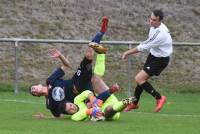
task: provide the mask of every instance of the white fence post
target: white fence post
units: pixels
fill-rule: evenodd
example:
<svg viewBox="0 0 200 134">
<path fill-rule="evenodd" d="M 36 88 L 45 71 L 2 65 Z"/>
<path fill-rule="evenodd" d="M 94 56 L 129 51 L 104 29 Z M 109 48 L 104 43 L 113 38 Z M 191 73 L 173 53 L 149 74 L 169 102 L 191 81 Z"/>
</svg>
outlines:
<svg viewBox="0 0 200 134">
<path fill-rule="evenodd" d="M 132 77 L 131 79 L 132 75 L 131 64 L 131 58 L 132 57 L 128 56 L 128 67 L 127 71 L 128 81 L 128 86 L 127 95 L 129 98 L 132 94 L 131 95 L 131 91 Z M 132 44 L 130 44 L 128 46 L 130 50 L 132 48 Z"/>
<path fill-rule="evenodd" d="M 15 95 L 18 94 L 19 90 L 18 92 L 18 41 L 13 42 L 15 43 L 15 71 L 14 84 L 14 93 Z"/>
</svg>

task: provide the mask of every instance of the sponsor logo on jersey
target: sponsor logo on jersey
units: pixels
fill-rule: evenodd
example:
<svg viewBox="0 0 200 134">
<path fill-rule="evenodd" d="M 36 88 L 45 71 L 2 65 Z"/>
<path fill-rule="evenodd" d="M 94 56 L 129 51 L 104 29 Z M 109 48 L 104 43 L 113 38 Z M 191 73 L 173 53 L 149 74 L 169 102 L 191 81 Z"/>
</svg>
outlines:
<svg viewBox="0 0 200 134">
<path fill-rule="evenodd" d="M 64 89 L 60 87 L 54 87 L 52 91 L 52 98 L 56 101 L 62 101 L 65 97 Z"/>
</svg>

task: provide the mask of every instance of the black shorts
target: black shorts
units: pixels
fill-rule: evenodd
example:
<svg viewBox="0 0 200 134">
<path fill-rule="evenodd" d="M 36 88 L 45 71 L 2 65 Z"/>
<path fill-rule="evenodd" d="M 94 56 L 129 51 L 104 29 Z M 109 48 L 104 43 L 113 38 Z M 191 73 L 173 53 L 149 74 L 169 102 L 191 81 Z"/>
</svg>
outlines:
<svg viewBox="0 0 200 134">
<path fill-rule="evenodd" d="M 149 54 L 143 68 L 144 71 L 150 76 L 156 75 L 156 76 L 160 75 L 160 74 L 167 66 L 169 62 L 170 58 L 171 57 L 156 57 L 151 54 Z"/>
<path fill-rule="evenodd" d="M 92 60 L 89 60 L 85 57 L 80 64 L 80 65 L 76 72 L 72 78 L 73 83 L 75 86 L 77 91 L 80 93 L 85 90 L 92 90 L 92 85 L 91 81 L 92 77 Z"/>
</svg>

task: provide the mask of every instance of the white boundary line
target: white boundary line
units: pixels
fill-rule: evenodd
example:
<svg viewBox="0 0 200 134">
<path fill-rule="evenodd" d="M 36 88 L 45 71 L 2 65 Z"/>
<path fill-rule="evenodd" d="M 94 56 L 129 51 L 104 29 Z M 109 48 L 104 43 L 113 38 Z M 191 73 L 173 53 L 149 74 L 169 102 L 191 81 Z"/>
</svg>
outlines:
<svg viewBox="0 0 200 134">
<path fill-rule="evenodd" d="M 180 117 L 195 117 L 196 119 L 196 117 L 200 118 L 200 115 L 190 114 L 176 114 L 170 113 L 172 114 L 160 113 L 155 113 L 151 112 L 153 113 L 149 112 L 138 112 L 134 111 L 129 113 L 141 114 L 152 115 L 167 116 L 165 117 L 169 116 Z"/>
<path fill-rule="evenodd" d="M 196 117 L 200 118 L 200 115 L 185 114 L 172 114 L 174 113 L 170 114 L 162 113 L 157 113 L 143 112 L 131 111 L 133 112 L 127 112 L 133 114 L 133 113 L 138 114 L 154 115 L 166 116 L 167 118 L 167 116 L 182 117 L 195 117 L 196 119 Z M 42 105 L 46 103 L 31 101 L 22 100 L 12 99 L 0 99 L 1 102 L 14 102 L 19 103 L 34 104 L 42 104 Z"/>
<path fill-rule="evenodd" d="M 44 104 L 46 103 L 32 101 L 21 100 L 13 99 L 0 99 L 0 101 L 5 102 L 14 102 L 21 103 L 34 104 Z"/>
</svg>

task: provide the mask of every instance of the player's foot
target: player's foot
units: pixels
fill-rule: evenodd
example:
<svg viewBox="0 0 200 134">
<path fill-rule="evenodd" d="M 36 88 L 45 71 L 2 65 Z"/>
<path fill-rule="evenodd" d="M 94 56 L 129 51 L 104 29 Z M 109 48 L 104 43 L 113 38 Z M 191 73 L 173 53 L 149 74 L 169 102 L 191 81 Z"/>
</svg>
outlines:
<svg viewBox="0 0 200 134">
<path fill-rule="evenodd" d="M 121 89 L 117 83 L 112 84 L 109 88 L 109 92 L 112 93 L 113 93 L 121 91 Z"/>
<path fill-rule="evenodd" d="M 102 18 L 102 22 L 101 29 L 100 31 L 104 33 L 106 32 L 108 23 L 108 18 L 109 17 L 105 16 Z"/>
<path fill-rule="evenodd" d="M 98 44 L 94 42 L 90 42 L 89 45 L 89 47 L 93 48 L 96 53 L 101 54 L 105 54 L 108 50 L 108 48 L 103 47 L 103 46 Z"/>
<path fill-rule="evenodd" d="M 130 104 L 122 111 L 126 112 L 130 111 L 134 109 L 138 109 L 139 108 L 138 104 L 132 103 Z"/>
<path fill-rule="evenodd" d="M 134 104 L 135 100 L 136 101 L 138 100 L 134 97 L 130 97 L 128 98 L 127 98 L 123 100 L 122 99 L 123 104 L 129 106 L 127 105 Z"/>
<path fill-rule="evenodd" d="M 156 105 L 156 109 L 155 107 L 154 112 L 159 112 L 161 110 L 165 103 L 167 98 L 165 97 L 167 96 L 161 96 L 161 98 L 157 100 Z"/>
</svg>

